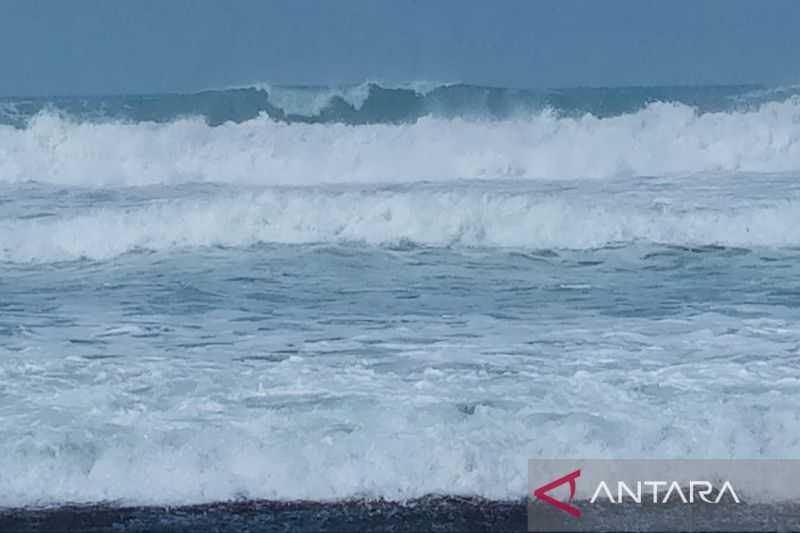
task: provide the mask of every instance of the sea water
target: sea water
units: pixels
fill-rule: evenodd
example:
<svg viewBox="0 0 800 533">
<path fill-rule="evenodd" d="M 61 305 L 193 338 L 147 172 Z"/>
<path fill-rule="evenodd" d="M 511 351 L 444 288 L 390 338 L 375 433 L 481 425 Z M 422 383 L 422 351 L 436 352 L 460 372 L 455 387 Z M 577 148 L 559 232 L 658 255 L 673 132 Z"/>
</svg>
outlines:
<svg viewBox="0 0 800 533">
<path fill-rule="evenodd" d="M 108 502 L 124 505 L 180 505 L 236 500 L 403 500 L 430 495 L 476 496 L 493 500 L 518 500 L 526 495 L 529 457 L 651 458 L 788 458 L 800 456 L 800 98 L 797 88 L 730 87 L 585 89 L 533 91 L 430 84 L 399 86 L 363 85 L 340 87 L 249 87 L 182 95 L 3 99 L 0 110 L 0 508 Z"/>
</svg>

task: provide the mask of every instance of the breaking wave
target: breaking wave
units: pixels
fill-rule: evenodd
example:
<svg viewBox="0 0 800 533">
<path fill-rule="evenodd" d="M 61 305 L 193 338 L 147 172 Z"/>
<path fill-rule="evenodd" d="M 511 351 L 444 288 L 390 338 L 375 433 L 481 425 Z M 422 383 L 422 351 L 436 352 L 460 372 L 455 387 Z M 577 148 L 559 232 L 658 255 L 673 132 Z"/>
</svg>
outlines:
<svg viewBox="0 0 800 533">
<path fill-rule="evenodd" d="M 359 125 L 289 123 L 263 115 L 239 123 L 229 122 L 214 127 L 199 117 L 160 122 L 80 121 L 49 111 L 39 112 L 21 128 L 0 125 L 0 183 L 16 183 L 31 180 L 63 185 L 126 186 L 196 182 L 242 183 L 264 185 L 300 185 L 354 182 L 405 182 L 467 178 L 601 178 L 633 176 L 800 172 L 800 98 L 793 97 L 781 102 L 768 102 L 746 111 L 703 113 L 688 105 L 677 103 L 653 103 L 636 112 L 604 118 L 589 114 L 570 118 L 551 111 L 505 120 L 424 117 L 412 123 Z"/>
<path fill-rule="evenodd" d="M 161 251 L 211 246 L 238 247 L 266 243 L 285 244 L 355 242 L 377 245 L 413 244 L 427 246 L 506 247 L 540 249 L 594 249 L 617 243 L 643 242 L 676 245 L 766 246 L 779 247 L 800 245 L 800 204 L 789 200 L 773 205 L 726 209 L 615 205 L 613 196 L 604 200 L 556 197 L 532 193 L 503 193 L 464 189 L 445 191 L 410 190 L 336 192 L 320 190 L 288 189 L 201 199 L 163 201 L 135 207 L 93 208 L 80 214 L 26 219 L 0 219 L 0 234 L 5 235 L 0 247 L 0 260 L 18 262 L 64 260 L 83 258 L 103 260 L 134 251 Z"/>
<path fill-rule="evenodd" d="M 0 123 L 24 127 L 27 121 L 40 112 L 49 110 L 67 115 L 76 120 L 104 120 L 168 122 L 185 116 L 201 116 L 211 125 L 250 120 L 262 114 L 284 122 L 365 124 L 414 122 L 422 117 L 502 119 L 551 110 L 561 115 L 577 117 L 586 114 L 607 117 L 636 112 L 655 102 L 679 103 L 695 108 L 700 112 L 741 111 L 766 102 L 784 100 L 800 94 L 800 86 L 771 87 L 753 86 L 649 87 L 539 89 L 526 89 L 480 86 L 458 83 L 413 82 L 400 84 L 366 82 L 361 84 L 330 86 L 277 85 L 265 83 L 185 94 L 168 94 L 27 98 L 0 98 Z"/>
</svg>

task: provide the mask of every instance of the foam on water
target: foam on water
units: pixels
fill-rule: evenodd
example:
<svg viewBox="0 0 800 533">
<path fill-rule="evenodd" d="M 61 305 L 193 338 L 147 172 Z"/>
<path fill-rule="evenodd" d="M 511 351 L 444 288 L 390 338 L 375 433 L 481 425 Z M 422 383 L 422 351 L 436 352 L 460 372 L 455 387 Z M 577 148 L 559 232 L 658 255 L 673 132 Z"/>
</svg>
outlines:
<svg viewBox="0 0 800 533">
<path fill-rule="evenodd" d="M 583 104 L 509 114 L 510 103 L 542 95 L 468 86 L 406 90 L 367 85 L 336 93 L 247 89 L 185 95 L 123 96 L 90 101 L 1 103 L 0 113 L 23 121 L 0 129 L 0 507 L 87 502 L 182 504 L 225 500 L 383 498 L 397 501 L 436 493 L 517 500 L 526 495 L 526 461 L 533 457 L 800 458 L 800 304 L 800 101 L 791 88 L 778 95 L 715 88 L 570 90 L 552 98 L 593 98 L 594 115 Z M 459 112 L 477 105 L 495 110 L 488 119 Z M 679 103 L 651 102 L 661 93 L 683 97 Z M 743 105 L 725 100 L 731 94 L 743 96 Z"/>
<path fill-rule="evenodd" d="M 33 180 L 63 185 L 124 186 L 210 182 L 285 185 L 356 182 L 392 182 L 465 178 L 605 178 L 632 176 L 790 172 L 800 170 L 800 101 L 793 97 L 785 102 L 771 102 L 747 112 L 702 113 L 682 104 L 651 104 L 639 112 L 606 118 L 589 115 L 572 118 L 546 112 L 526 118 L 501 121 L 482 121 L 425 117 L 413 123 L 390 125 L 300 124 L 275 121 L 265 116 L 247 121 L 210 127 L 201 119 L 186 119 L 163 123 L 79 122 L 54 114 L 40 113 L 23 129 L 0 125 L 0 182 L 11 183 Z"/>
<path fill-rule="evenodd" d="M 739 207 L 698 206 L 624 201 L 616 194 L 577 196 L 568 194 L 489 192 L 467 187 L 439 190 L 411 187 L 401 191 L 387 190 L 339 192 L 322 190 L 280 189 L 245 194 L 219 194 L 193 199 L 155 200 L 128 207 L 83 208 L 54 216 L 0 219 L 0 261 L 43 262 L 83 258 L 107 259 L 132 251 L 167 251 L 209 246 L 237 247 L 265 243 L 359 242 L 375 245 L 391 245 L 403 242 L 429 246 L 513 247 L 539 249 L 592 249 L 618 243 L 641 241 L 663 244 L 782 247 L 800 245 L 800 203 L 796 200 L 775 200 L 763 206 Z"/>
<path fill-rule="evenodd" d="M 172 354 L 136 355 L 108 360 L 77 356 L 44 359 L 33 351 L 20 356 L 5 354 L 0 380 L 5 385 L 0 462 L 0 506 L 70 502 L 122 501 L 128 504 L 195 503 L 239 498 L 328 500 L 355 497 L 411 498 L 429 494 L 464 494 L 500 499 L 519 499 L 526 491 L 526 460 L 530 457 L 786 457 L 800 453 L 797 367 L 781 356 L 751 359 L 750 353 L 783 352 L 799 330 L 796 322 L 733 319 L 711 315 L 663 323 L 601 319 L 559 331 L 473 318 L 468 327 L 481 337 L 441 340 L 422 346 L 392 344 L 385 334 L 412 335 L 411 329 L 384 329 L 384 343 L 366 329 L 350 330 L 351 340 L 333 338 L 285 358 L 233 360 L 196 348 L 189 358 Z M 258 343 L 280 345 L 283 339 L 263 337 L 238 343 L 241 356 L 252 355 Z M 434 334 L 442 321 L 417 322 L 415 336 Z M 357 355 L 359 342 L 374 339 L 370 354 Z M 114 331 L 106 339 L 123 339 L 136 333 Z M 701 359 L 685 360 L 694 349 L 705 352 Z M 726 325 L 740 330 L 722 335 Z"/>
</svg>

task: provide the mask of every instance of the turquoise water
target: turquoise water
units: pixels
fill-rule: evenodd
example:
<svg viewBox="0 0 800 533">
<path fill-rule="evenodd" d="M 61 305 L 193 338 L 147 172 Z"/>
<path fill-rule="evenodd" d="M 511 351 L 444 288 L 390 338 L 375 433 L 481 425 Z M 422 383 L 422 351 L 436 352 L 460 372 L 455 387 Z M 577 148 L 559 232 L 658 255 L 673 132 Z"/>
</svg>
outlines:
<svg viewBox="0 0 800 533">
<path fill-rule="evenodd" d="M 377 87 L 232 89 L 195 95 L 94 97 L 3 101 L 0 151 L 0 507 L 77 502 L 184 504 L 236 499 L 335 500 L 354 497 L 413 498 L 430 494 L 467 495 L 503 500 L 523 498 L 530 457 L 794 457 L 800 453 L 800 190 L 800 106 L 793 88 L 729 87 L 531 91 L 417 84 L 414 89 Z"/>
<path fill-rule="evenodd" d="M 529 89 L 476 86 L 458 83 L 441 84 L 421 82 L 406 84 L 369 83 L 335 86 L 286 86 L 265 84 L 247 87 L 211 90 L 190 94 L 130 95 L 21 98 L 0 98 L 0 122 L 23 127 L 32 116 L 43 111 L 58 112 L 83 120 L 108 120 L 164 122 L 187 116 L 201 116 L 214 126 L 228 121 L 243 122 L 263 114 L 273 119 L 297 123 L 330 123 L 367 124 L 412 122 L 422 117 L 503 119 L 550 110 L 569 116 L 578 116 L 588 113 L 601 117 L 637 112 L 649 104 L 657 102 L 681 103 L 705 112 L 745 110 L 766 102 L 786 99 L 800 93 L 798 87 L 770 87 L 755 85 L 731 86 Z"/>
</svg>

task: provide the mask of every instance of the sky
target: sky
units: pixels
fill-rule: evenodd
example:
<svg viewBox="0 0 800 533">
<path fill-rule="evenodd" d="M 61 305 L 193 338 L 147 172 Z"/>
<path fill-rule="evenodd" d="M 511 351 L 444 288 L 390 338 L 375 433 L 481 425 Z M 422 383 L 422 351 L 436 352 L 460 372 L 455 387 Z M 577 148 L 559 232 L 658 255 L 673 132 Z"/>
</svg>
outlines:
<svg viewBox="0 0 800 533">
<path fill-rule="evenodd" d="M 441 81 L 512 87 L 549 87 L 763 83 L 770 85 L 800 82 L 800 1 L 704 0 L 474 0 L 0 0 L 0 96 L 184 92 L 262 82 L 319 85 L 368 81 Z"/>
</svg>

